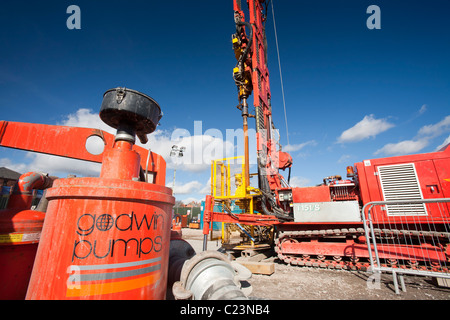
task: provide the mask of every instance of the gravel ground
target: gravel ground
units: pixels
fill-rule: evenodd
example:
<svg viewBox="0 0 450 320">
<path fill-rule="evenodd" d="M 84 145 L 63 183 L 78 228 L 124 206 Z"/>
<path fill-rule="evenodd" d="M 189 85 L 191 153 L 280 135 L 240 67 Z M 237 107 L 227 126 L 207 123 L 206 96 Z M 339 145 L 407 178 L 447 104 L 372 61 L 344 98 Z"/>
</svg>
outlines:
<svg viewBox="0 0 450 320">
<path fill-rule="evenodd" d="M 250 297 L 258 299 L 283 300 L 450 300 L 450 288 L 439 287 L 432 278 L 406 275 L 404 277 L 406 288 L 406 293 L 400 290 L 400 294 L 395 294 L 392 274 L 383 274 L 378 279 L 370 278 L 372 274 L 360 271 L 329 270 L 318 268 L 289 266 L 275 258 L 275 272 L 271 276 L 254 274 L 248 282 L 253 287 Z M 183 239 L 190 243 L 196 252 L 202 252 L 203 236 L 201 230 L 187 229 L 182 229 Z M 209 241 L 207 250 L 217 250 L 221 247 L 219 241 Z"/>
</svg>

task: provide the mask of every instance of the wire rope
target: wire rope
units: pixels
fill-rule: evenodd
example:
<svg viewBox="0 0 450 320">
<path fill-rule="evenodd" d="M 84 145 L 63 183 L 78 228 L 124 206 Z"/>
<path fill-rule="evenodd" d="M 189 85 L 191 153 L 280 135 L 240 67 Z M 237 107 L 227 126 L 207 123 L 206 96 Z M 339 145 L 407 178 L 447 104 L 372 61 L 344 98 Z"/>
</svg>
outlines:
<svg viewBox="0 0 450 320">
<path fill-rule="evenodd" d="M 281 87 L 284 112 L 286 129 L 287 144 L 289 145 L 289 134 L 287 116 L 286 105 L 285 100 L 284 87 L 282 73 L 281 63 L 279 49 L 277 33 L 275 17 L 273 2 L 273 0 L 271 2 L 271 4 L 273 21 L 275 37 L 276 46 L 278 59 L 278 63 L 280 76 Z"/>
</svg>

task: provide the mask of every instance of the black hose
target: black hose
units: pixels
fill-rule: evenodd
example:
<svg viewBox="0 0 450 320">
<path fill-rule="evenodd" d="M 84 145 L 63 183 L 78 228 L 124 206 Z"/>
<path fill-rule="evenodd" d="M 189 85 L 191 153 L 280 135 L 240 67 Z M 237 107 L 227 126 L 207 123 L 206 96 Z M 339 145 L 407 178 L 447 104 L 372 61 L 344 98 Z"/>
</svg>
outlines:
<svg viewBox="0 0 450 320">
<path fill-rule="evenodd" d="M 265 201 L 265 196 L 263 196 L 261 200 L 261 207 L 263 212 L 267 215 L 273 215 L 279 219 L 280 220 L 290 221 L 294 220 L 294 218 L 288 215 L 276 212 L 277 211 L 271 212 L 270 212 L 266 206 Z"/>
<path fill-rule="evenodd" d="M 252 44 L 253 38 L 253 29 L 250 23 L 243 21 L 238 21 L 240 22 L 236 22 L 236 25 L 240 27 L 242 26 L 246 26 L 249 30 L 250 34 L 249 39 L 247 46 L 244 51 L 240 57 L 239 62 L 240 65 L 242 65 L 249 51 Z"/>
<path fill-rule="evenodd" d="M 291 167 L 287 168 L 289 169 L 288 178 L 288 185 L 290 185 L 291 170 Z"/>
</svg>

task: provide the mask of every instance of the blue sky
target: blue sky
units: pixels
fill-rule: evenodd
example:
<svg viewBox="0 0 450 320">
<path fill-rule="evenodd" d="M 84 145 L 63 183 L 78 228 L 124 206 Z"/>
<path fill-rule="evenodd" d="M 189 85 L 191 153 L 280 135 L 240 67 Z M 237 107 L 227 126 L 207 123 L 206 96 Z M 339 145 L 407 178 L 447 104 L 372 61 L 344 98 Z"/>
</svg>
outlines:
<svg viewBox="0 0 450 320">
<path fill-rule="evenodd" d="M 188 151 L 177 167 L 176 194 L 179 200 L 203 199 L 208 190 L 210 154 L 201 157 L 202 161 L 193 163 L 194 155 L 216 150 L 225 150 L 237 156 L 236 144 L 226 140 L 226 130 L 238 130 L 242 124 L 232 72 L 236 62 L 231 46 L 231 35 L 235 30 L 231 0 L 209 1 L 82 1 L 9 1 L 0 8 L 0 120 L 95 127 L 110 131 L 97 118 L 103 94 L 108 89 L 123 86 L 149 94 L 160 104 L 164 114 L 161 124 L 146 146 L 163 155 L 168 162 L 167 185 L 172 186 L 174 163 L 169 156 L 170 148 L 174 143 L 187 145 Z M 344 175 L 346 166 L 367 159 L 403 154 L 431 152 L 450 140 L 450 26 L 448 19 L 450 4 L 447 0 L 411 1 L 348 0 L 344 1 L 275 1 L 274 6 L 289 129 L 288 146 L 272 17 L 270 10 L 267 25 L 268 51 L 274 123 L 280 132 L 280 142 L 293 156 L 292 183 L 297 186 L 315 185 L 321 182 L 323 177 L 336 174 Z M 0 165 L 22 172 L 34 170 L 64 176 L 71 172 L 80 175 L 95 175 L 100 169 L 95 165 L 33 155 L 26 152 L 0 148 Z M 81 30 L 69 30 L 66 25 L 68 6 L 74 4 L 81 8 Z M 381 11 L 381 29 L 369 30 L 366 25 L 368 5 L 377 4 Z M 184 137 L 174 142 L 180 134 Z"/>
</svg>

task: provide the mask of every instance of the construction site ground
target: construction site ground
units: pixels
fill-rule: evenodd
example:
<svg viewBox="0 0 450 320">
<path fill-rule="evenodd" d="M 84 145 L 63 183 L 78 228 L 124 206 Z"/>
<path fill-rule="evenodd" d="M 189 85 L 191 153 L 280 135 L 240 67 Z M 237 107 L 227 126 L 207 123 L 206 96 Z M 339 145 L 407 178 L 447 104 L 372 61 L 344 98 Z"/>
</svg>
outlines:
<svg viewBox="0 0 450 320">
<path fill-rule="evenodd" d="M 272 259 L 275 265 L 275 271 L 272 275 L 253 274 L 246 285 L 251 285 L 252 289 L 250 297 L 254 299 L 283 300 L 450 300 L 450 288 L 438 286 L 435 279 L 428 277 L 405 275 L 404 279 L 406 287 L 406 293 L 400 289 L 400 294 L 395 293 L 393 279 L 391 274 L 383 274 L 378 279 L 370 278 L 373 274 L 363 271 L 332 270 L 320 268 L 291 266 L 277 259 Z M 183 239 L 190 243 L 197 253 L 202 251 L 203 243 L 203 237 L 202 230 L 196 229 L 182 228 Z M 220 240 L 208 241 L 207 250 L 218 250 L 221 246 Z"/>
</svg>

